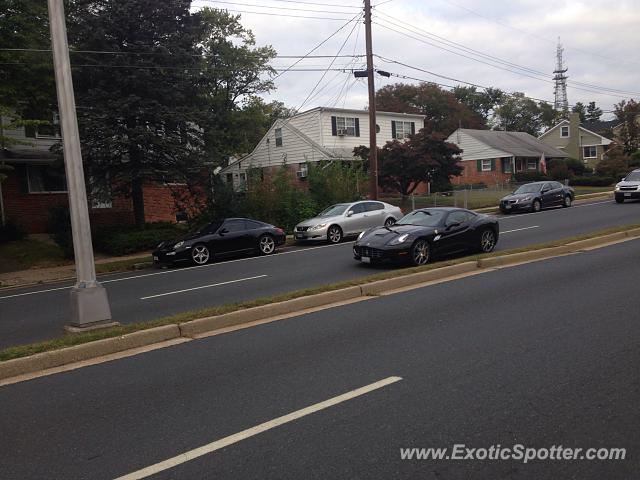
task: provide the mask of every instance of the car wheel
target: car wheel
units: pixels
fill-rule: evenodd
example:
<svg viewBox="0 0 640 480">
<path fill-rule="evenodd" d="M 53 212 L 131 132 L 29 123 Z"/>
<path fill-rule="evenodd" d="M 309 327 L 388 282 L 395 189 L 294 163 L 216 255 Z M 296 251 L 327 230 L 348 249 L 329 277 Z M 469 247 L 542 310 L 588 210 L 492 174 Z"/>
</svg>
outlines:
<svg viewBox="0 0 640 480">
<path fill-rule="evenodd" d="M 269 255 L 274 253 L 276 247 L 274 239 L 271 235 L 262 235 L 259 239 L 259 250 L 260 254 L 265 255 Z"/>
<path fill-rule="evenodd" d="M 616 203 L 620 203 L 620 204 L 624 202 L 624 198 L 622 197 L 620 197 L 616 196 L 615 199 Z"/>
<path fill-rule="evenodd" d="M 427 240 L 419 239 L 413 245 L 411 249 L 411 259 L 413 264 L 417 266 L 426 265 L 430 260 L 431 253 L 430 246 Z"/>
<path fill-rule="evenodd" d="M 537 199 L 533 201 L 532 206 L 531 208 L 532 212 L 539 212 L 541 209 L 541 204 L 540 200 Z"/>
<path fill-rule="evenodd" d="M 395 218 L 391 217 L 387 219 L 386 219 L 384 223 L 385 228 L 386 227 L 390 227 L 395 224 L 396 221 Z"/>
<path fill-rule="evenodd" d="M 494 231 L 490 228 L 486 228 L 480 232 L 480 236 L 479 251 L 483 253 L 489 253 L 493 251 L 496 245 L 496 235 Z"/>
<path fill-rule="evenodd" d="M 343 235 L 343 233 L 340 227 L 336 225 L 332 225 L 328 230 L 327 235 L 327 239 L 329 243 L 333 244 L 337 244 L 341 242 Z"/>
<path fill-rule="evenodd" d="M 567 208 L 572 206 L 572 199 L 570 195 L 566 195 L 564 198 L 563 207 Z"/>
<path fill-rule="evenodd" d="M 197 244 L 192 248 L 191 253 L 191 257 L 194 263 L 198 265 L 203 265 L 207 263 L 210 259 L 210 251 L 205 245 L 201 244 Z"/>
</svg>

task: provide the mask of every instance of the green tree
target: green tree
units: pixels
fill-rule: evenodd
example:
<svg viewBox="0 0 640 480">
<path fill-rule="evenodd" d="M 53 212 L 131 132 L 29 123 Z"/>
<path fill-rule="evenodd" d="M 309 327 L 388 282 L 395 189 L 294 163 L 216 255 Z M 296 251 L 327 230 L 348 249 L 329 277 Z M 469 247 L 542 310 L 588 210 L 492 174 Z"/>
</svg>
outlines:
<svg viewBox="0 0 640 480">
<path fill-rule="evenodd" d="M 589 102 L 586 108 L 586 122 L 594 122 L 599 121 L 603 113 L 603 112 L 600 108 L 596 107 L 595 101 Z"/>
<path fill-rule="evenodd" d="M 268 64 L 277 54 L 271 46 L 256 47 L 255 35 L 240 24 L 240 16 L 231 14 L 224 10 L 205 8 L 195 14 L 198 23 L 197 42 L 202 51 L 203 59 L 200 83 L 205 113 L 202 126 L 205 131 L 205 146 L 208 158 L 218 165 L 224 165 L 226 160 L 230 155 L 247 152 L 254 146 L 271 124 L 273 119 L 269 118 L 269 125 L 265 125 L 265 117 L 270 117 L 272 112 L 282 113 L 286 110 L 283 105 L 275 103 L 269 107 L 254 97 L 258 94 L 274 90 L 274 85 L 270 77 L 275 72 Z M 244 134 L 243 129 L 254 118 L 258 117 L 258 128 Z"/>
<path fill-rule="evenodd" d="M 596 166 L 595 170 L 597 174 L 601 176 L 614 178 L 616 181 L 627 174 L 630 169 L 630 157 L 625 152 L 624 148 L 618 146 L 610 150 L 607 154 Z"/>
<path fill-rule="evenodd" d="M 587 114 L 585 105 L 581 102 L 577 102 L 572 108 L 572 112 L 574 113 L 578 113 L 580 118 L 580 122 L 583 123 L 587 120 L 586 119 Z"/>
<path fill-rule="evenodd" d="M 492 123 L 493 129 L 517 132 L 526 132 L 536 137 L 548 123 L 551 117 L 551 111 L 546 103 L 539 103 L 527 97 L 523 93 L 517 92 L 507 97 L 501 105 L 496 110 Z"/>
<path fill-rule="evenodd" d="M 386 86 L 376 92 L 376 105 L 378 110 L 385 111 L 407 113 L 417 113 L 425 116 L 425 128 L 430 132 L 439 132 L 447 136 L 460 127 L 478 129 L 486 129 L 486 123 L 482 116 L 457 99 L 454 93 L 444 90 L 432 83 L 422 83 L 418 85 L 398 83 Z"/>
<path fill-rule="evenodd" d="M 199 103 L 200 59 L 197 47 L 197 18 L 190 14 L 190 0 L 175 0 L 171 2 L 158 2 L 151 0 L 130 0 L 119 2 L 104 0 L 77 0 L 70 5 L 68 26 L 70 44 L 77 50 L 112 52 L 108 54 L 87 53 L 74 55 L 75 64 L 90 65 L 74 69 L 74 75 L 81 140 L 92 192 L 98 196 L 102 193 L 131 195 L 136 224 L 141 227 L 145 222 L 143 183 L 158 181 L 189 183 L 202 171 L 202 133 L 199 126 L 202 122 L 202 108 Z"/>
<path fill-rule="evenodd" d="M 390 190 L 396 191 L 402 195 L 404 201 L 413 193 L 420 183 L 431 181 L 437 184 L 446 184 L 450 183 L 450 177 L 459 175 L 463 170 L 458 164 L 458 155 L 462 152 L 456 145 L 445 141 L 445 136 L 439 133 L 428 133 L 427 129 L 423 129 L 405 141 L 394 140 L 385 144 L 378 152 L 379 164 L 379 185 Z M 364 146 L 354 148 L 354 154 L 367 161 L 369 153 L 369 148 Z"/>
<path fill-rule="evenodd" d="M 56 96 L 54 75 L 51 52 L 38 50 L 51 50 L 47 3 L 41 0 L 3 0 L 0 10 L 0 45 L 5 49 L 30 49 L 30 51 L 0 50 L 0 104 L 24 119 L 42 119 L 51 118 L 51 114 L 56 108 Z"/>
<path fill-rule="evenodd" d="M 502 90 L 494 88 L 489 88 L 479 92 L 475 86 L 463 86 L 457 85 L 453 91 L 454 95 L 458 101 L 465 105 L 474 112 L 486 122 L 490 119 L 491 114 L 504 99 L 505 95 Z"/>
<path fill-rule="evenodd" d="M 624 100 L 615 106 L 615 113 L 617 118 L 622 124 L 620 130 L 619 137 L 622 143 L 625 154 L 631 154 L 640 149 L 640 104 L 631 98 L 628 102 Z"/>
<path fill-rule="evenodd" d="M 329 162 L 314 162 L 308 164 L 308 173 L 307 180 L 309 187 L 309 193 L 313 202 L 320 209 L 335 203 L 348 202 L 355 201 L 361 197 L 361 188 L 365 183 L 367 179 L 360 162 L 348 162 L 333 161 Z"/>
</svg>

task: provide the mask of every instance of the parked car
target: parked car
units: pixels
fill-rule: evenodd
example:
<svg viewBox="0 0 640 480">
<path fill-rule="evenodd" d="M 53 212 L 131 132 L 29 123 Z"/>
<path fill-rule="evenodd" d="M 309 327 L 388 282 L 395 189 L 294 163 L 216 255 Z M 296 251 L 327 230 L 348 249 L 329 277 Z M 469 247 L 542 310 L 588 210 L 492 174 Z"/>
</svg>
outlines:
<svg viewBox="0 0 640 480">
<path fill-rule="evenodd" d="M 324 241 L 335 244 L 340 242 L 345 237 L 354 236 L 371 227 L 386 225 L 390 226 L 403 216 L 402 211 L 398 207 L 379 201 L 360 201 L 351 203 L 342 203 L 330 206 L 316 216 L 299 223 L 294 230 L 294 238 L 298 241 Z"/>
<path fill-rule="evenodd" d="M 153 253 L 154 262 L 160 264 L 171 264 L 177 262 L 191 262 L 197 265 L 204 265 L 214 258 L 241 253 L 255 252 L 265 255 L 273 254 L 278 246 L 283 245 L 286 240 L 285 232 L 281 229 L 269 224 L 252 219 L 242 218 L 228 218 L 211 222 L 195 232 L 179 240 L 161 242 Z"/>
<path fill-rule="evenodd" d="M 525 210 L 533 212 L 537 212 L 544 208 L 556 206 L 570 207 L 575 197 L 575 193 L 574 189 L 555 181 L 544 181 L 542 182 L 533 182 L 522 185 L 511 194 L 502 198 L 499 205 L 500 210 L 504 213 L 508 213 Z"/>
<path fill-rule="evenodd" d="M 614 194 L 616 203 L 622 203 L 627 199 L 640 199 L 640 169 L 636 169 L 631 172 L 616 185 Z"/>
<path fill-rule="evenodd" d="M 369 229 L 360 235 L 354 245 L 353 250 L 354 258 L 364 263 L 374 263 L 386 261 L 398 261 L 421 265 L 426 264 L 436 256 L 458 253 L 464 251 L 475 251 L 485 253 L 492 252 L 497 243 L 499 235 L 499 225 L 496 218 L 464 209 L 463 208 L 426 208 L 413 211 L 402 218 L 395 225 Z"/>
</svg>

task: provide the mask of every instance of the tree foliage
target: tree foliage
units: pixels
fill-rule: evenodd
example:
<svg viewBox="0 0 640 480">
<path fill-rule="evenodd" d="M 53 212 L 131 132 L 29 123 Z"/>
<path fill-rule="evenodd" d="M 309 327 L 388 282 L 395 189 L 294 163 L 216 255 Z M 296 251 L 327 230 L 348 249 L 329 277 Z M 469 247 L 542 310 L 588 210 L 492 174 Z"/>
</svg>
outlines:
<svg viewBox="0 0 640 480">
<path fill-rule="evenodd" d="M 595 102 L 591 100 L 588 104 L 586 108 L 586 122 L 594 122 L 599 121 L 603 113 L 602 109 L 597 107 Z"/>
<path fill-rule="evenodd" d="M 615 106 L 615 114 L 617 118 L 622 124 L 620 128 L 619 137 L 622 143 L 625 154 L 631 154 L 640 149 L 640 104 L 631 98 L 629 101 L 623 100 Z"/>
<path fill-rule="evenodd" d="M 523 93 L 517 92 L 507 97 L 503 102 L 496 110 L 492 123 L 493 128 L 501 130 L 519 132 L 525 132 L 537 137 L 543 129 L 551 127 L 557 120 L 557 114 L 550 104 L 543 102 L 539 102 L 527 97 Z"/>
<path fill-rule="evenodd" d="M 425 116 L 425 127 L 428 132 L 439 132 L 447 136 L 460 127 L 478 129 L 486 128 L 486 123 L 481 114 L 477 113 L 465 104 L 458 100 L 453 93 L 442 89 L 437 85 L 425 82 L 416 85 L 400 83 L 386 86 L 376 92 L 376 106 L 378 110 L 383 111 L 421 114 Z"/>
<path fill-rule="evenodd" d="M 493 112 L 506 98 L 505 94 L 502 90 L 495 88 L 489 88 L 480 92 L 475 86 L 461 86 L 459 85 L 454 88 L 453 93 L 457 100 L 466 106 L 485 121 L 485 123 L 489 121 Z"/>
<path fill-rule="evenodd" d="M 586 119 L 587 114 L 585 105 L 581 102 L 576 102 L 576 104 L 572 107 L 572 111 L 573 113 L 577 113 L 579 114 L 580 122 L 583 123 L 587 120 Z"/>
<path fill-rule="evenodd" d="M 458 155 L 462 152 L 456 145 L 446 142 L 444 134 L 436 133 L 429 133 L 425 127 L 405 141 L 394 140 L 385 144 L 378 152 L 379 166 L 379 185 L 384 188 L 398 192 L 404 197 L 411 195 L 421 182 L 432 182 L 438 184 L 449 184 L 450 177 L 459 175 L 463 169 L 458 164 Z M 369 154 L 369 147 L 360 146 L 354 149 L 354 153 L 367 161 Z"/>
</svg>

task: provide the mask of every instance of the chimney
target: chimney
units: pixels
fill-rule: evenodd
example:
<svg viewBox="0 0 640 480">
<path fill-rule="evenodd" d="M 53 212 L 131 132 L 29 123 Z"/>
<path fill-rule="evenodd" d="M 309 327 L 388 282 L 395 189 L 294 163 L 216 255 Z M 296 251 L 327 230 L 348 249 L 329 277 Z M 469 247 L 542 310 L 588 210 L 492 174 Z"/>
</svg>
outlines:
<svg viewBox="0 0 640 480">
<path fill-rule="evenodd" d="M 567 154 L 572 158 L 581 159 L 581 154 L 580 149 L 581 145 L 579 128 L 580 126 L 580 117 L 579 113 L 573 112 L 569 116 L 569 141 L 566 150 Z"/>
</svg>

